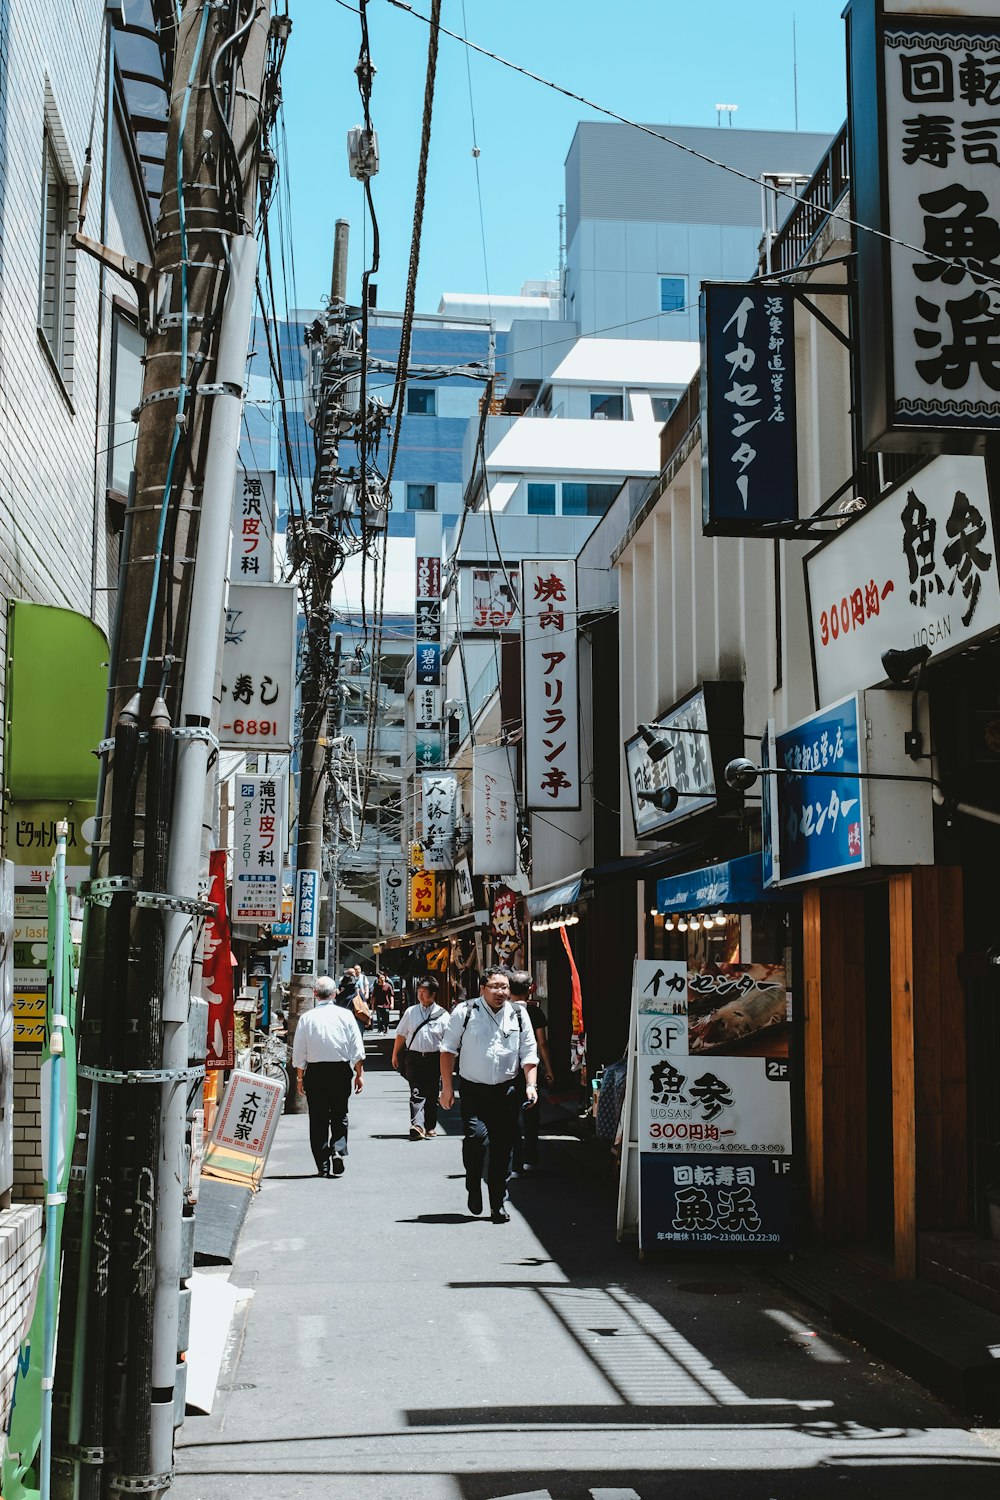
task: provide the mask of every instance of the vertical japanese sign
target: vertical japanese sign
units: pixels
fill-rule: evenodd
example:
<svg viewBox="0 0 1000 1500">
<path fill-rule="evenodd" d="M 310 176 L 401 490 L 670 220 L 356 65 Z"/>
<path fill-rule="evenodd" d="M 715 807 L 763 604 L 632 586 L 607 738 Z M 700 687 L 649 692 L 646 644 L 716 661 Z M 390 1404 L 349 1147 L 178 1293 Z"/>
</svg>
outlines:
<svg viewBox="0 0 1000 1500">
<path fill-rule="evenodd" d="M 291 750 L 293 743 L 293 718 L 295 679 L 295 633 L 297 602 L 296 585 L 272 584 L 232 584 L 229 591 L 222 661 L 222 697 L 220 715 L 220 745 L 227 749 L 256 750 Z"/>
<path fill-rule="evenodd" d="M 639 1233 L 641 1247 L 771 1248 L 788 1242 L 792 1220 L 791 1131 L 789 1055 L 790 1023 L 785 975 L 782 966 L 723 964 L 690 969 L 678 962 L 641 960 L 636 963 L 634 997 L 636 1052 L 634 1060 L 640 1159 Z"/>
<path fill-rule="evenodd" d="M 284 777 L 259 777 L 237 776 L 235 787 L 233 871 L 233 920 L 239 922 L 279 922 L 282 914 L 282 873 L 284 864 L 285 836 L 284 824 L 287 795 Z"/>
<path fill-rule="evenodd" d="M 207 918 L 204 929 L 202 963 L 204 997 L 209 1007 L 206 1069 L 231 1069 L 235 1064 L 234 994 L 232 954 L 226 899 L 227 851 L 214 849 L 210 854 L 210 884 L 208 900 L 215 909 L 215 915 Z"/>
<path fill-rule="evenodd" d="M 472 868 L 476 875 L 514 876 L 518 868 L 517 825 L 517 805 L 512 763 L 515 753 L 507 746 L 474 746 L 473 751 L 473 846 Z"/>
<path fill-rule="evenodd" d="M 808 557 L 806 567 L 811 631 L 819 702 L 831 702 L 858 688 L 867 688 L 886 680 L 881 656 L 888 650 L 923 645 L 936 657 L 961 648 L 1000 626 L 1000 577 L 992 509 L 984 462 L 978 457 L 942 456 L 880 498 L 880 502 Z"/>
<path fill-rule="evenodd" d="M 449 871 L 453 866 L 456 806 L 458 791 L 457 775 L 453 772 L 424 772 L 421 777 L 423 834 L 422 839 L 424 868 L 439 871 Z"/>
<path fill-rule="evenodd" d="M 315 869 L 304 869 L 296 871 L 295 898 L 293 917 L 292 975 L 314 976 L 316 972 L 319 911 L 319 871 Z"/>
<path fill-rule="evenodd" d="M 776 764 L 785 774 L 779 775 L 777 832 L 782 885 L 864 867 L 870 862 L 863 774 L 866 769 L 857 695 L 851 695 L 777 734 L 775 742 Z"/>
<path fill-rule="evenodd" d="M 15 1046 L 43 1045 L 45 1039 L 46 1009 L 48 920 L 45 886 L 37 890 L 15 891 L 14 903 L 13 953 L 14 1017 L 13 1039 Z"/>
<path fill-rule="evenodd" d="M 434 919 L 436 911 L 435 873 L 431 871 L 421 869 L 414 872 L 410 877 L 409 902 L 409 916 L 411 921 L 430 921 Z"/>
<path fill-rule="evenodd" d="M 400 936 L 406 931 L 406 868 L 400 863 L 383 867 L 381 873 L 381 920 L 380 929 L 383 936 Z"/>
<path fill-rule="evenodd" d="M 1000 297 L 996 285 L 1000 278 L 1000 35 L 995 12 L 988 4 L 950 5 L 948 16 L 898 14 L 904 5 L 869 1 L 866 15 L 855 6 L 850 19 L 852 146 L 851 174 L 859 218 L 895 240 L 858 236 L 864 446 L 905 446 L 904 435 L 918 429 L 973 433 L 1000 429 Z"/>
<path fill-rule="evenodd" d="M 202 1175 L 249 1184 L 256 1190 L 260 1182 L 284 1103 L 284 1088 L 280 1082 L 268 1079 L 260 1074 L 234 1071 L 228 1081 L 204 1158 Z"/>
<path fill-rule="evenodd" d="M 443 750 L 441 633 L 442 619 L 440 542 L 440 523 L 437 517 L 418 517 L 416 530 L 415 633 L 416 730 L 415 759 L 418 769 L 442 765 L 444 758 Z M 438 545 L 438 552 L 429 551 L 434 538 Z"/>
<path fill-rule="evenodd" d="M 576 811 L 581 805 L 578 681 L 576 565 L 572 560 L 527 560 L 522 563 L 522 638 L 523 656 L 525 800 L 527 808 Z"/>
<path fill-rule="evenodd" d="M 794 332 L 795 295 L 792 289 L 770 285 L 705 283 L 702 290 L 702 440 L 703 528 L 706 534 L 751 534 L 760 524 L 796 520 L 798 513 Z"/>
<path fill-rule="evenodd" d="M 230 576 L 233 581 L 269 583 L 273 582 L 273 551 L 275 504 L 275 470 L 244 470 L 237 473 L 234 500 Z"/>
<path fill-rule="evenodd" d="M 491 938 L 494 962 L 510 964 L 521 945 L 522 937 L 517 912 L 517 896 L 513 891 L 501 886 L 494 895 L 491 914 Z"/>
</svg>

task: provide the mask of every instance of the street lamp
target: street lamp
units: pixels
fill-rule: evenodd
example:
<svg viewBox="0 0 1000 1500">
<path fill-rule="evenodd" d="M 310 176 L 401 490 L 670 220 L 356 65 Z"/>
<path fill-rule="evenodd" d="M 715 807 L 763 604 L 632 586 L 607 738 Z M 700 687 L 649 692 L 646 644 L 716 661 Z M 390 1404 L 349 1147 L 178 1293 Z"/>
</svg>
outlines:
<svg viewBox="0 0 1000 1500">
<path fill-rule="evenodd" d="M 667 740 L 657 726 L 646 723 L 638 725 L 638 729 L 647 747 L 647 754 L 650 761 L 655 763 L 672 753 L 676 748 L 676 744 Z"/>
<path fill-rule="evenodd" d="M 897 686 L 903 686 L 914 676 L 911 704 L 911 728 L 904 738 L 905 753 L 913 760 L 919 760 L 923 753 L 923 739 L 918 723 L 918 713 L 917 696 L 920 690 L 923 670 L 931 655 L 930 645 L 922 644 L 906 649 L 889 649 L 881 655 L 882 665 L 890 682 Z"/>
<path fill-rule="evenodd" d="M 648 802 L 664 813 L 670 813 L 677 807 L 679 800 L 679 793 L 674 787 L 665 786 L 650 790 L 640 789 L 636 795 L 639 801 Z"/>
</svg>

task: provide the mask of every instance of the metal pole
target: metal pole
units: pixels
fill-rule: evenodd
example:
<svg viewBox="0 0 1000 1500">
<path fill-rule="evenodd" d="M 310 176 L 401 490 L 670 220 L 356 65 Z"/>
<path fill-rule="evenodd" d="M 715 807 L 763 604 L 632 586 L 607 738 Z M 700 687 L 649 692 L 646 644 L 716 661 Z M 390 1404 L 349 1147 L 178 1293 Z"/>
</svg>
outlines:
<svg viewBox="0 0 1000 1500">
<path fill-rule="evenodd" d="M 335 223 L 335 234 L 333 264 L 331 284 L 331 303 L 333 307 L 342 309 L 346 303 L 349 233 L 349 221 L 339 218 Z"/>
</svg>

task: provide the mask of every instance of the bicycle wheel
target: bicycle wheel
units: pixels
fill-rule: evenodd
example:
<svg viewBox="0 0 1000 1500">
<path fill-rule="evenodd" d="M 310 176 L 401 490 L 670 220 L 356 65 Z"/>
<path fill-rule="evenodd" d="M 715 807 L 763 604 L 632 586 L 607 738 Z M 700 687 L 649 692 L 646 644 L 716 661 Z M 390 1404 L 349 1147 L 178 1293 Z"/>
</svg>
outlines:
<svg viewBox="0 0 1000 1500">
<path fill-rule="evenodd" d="M 262 1070 L 265 1077 L 281 1084 L 286 1097 L 290 1086 L 290 1080 L 288 1072 L 284 1065 L 273 1060 L 268 1060 Z"/>
</svg>

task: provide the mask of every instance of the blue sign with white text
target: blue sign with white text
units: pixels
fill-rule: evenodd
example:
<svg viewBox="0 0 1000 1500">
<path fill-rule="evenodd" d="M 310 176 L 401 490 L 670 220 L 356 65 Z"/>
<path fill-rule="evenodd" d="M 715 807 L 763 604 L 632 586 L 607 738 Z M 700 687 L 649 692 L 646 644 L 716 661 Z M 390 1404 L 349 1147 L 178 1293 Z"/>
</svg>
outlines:
<svg viewBox="0 0 1000 1500">
<path fill-rule="evenodd" d="M 781 882 L 798 881 L 864 867 L 867 859 L 858 698 L 853 694 L 781 732 L 776 738 L 778 825 Z"/>
</svg>

